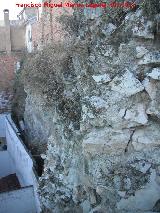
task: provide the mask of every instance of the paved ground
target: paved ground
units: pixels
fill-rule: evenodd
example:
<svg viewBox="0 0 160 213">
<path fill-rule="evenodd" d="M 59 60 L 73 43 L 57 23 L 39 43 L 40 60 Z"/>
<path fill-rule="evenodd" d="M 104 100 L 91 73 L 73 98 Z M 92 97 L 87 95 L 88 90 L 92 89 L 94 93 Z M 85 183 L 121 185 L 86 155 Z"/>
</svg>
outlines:
<svg viewBox="0 0 160 213">
<path fill-rule="evenodd" d="M 17 174 L 12 174 L 10 175 L 0 179 L 0 192 L 9 191 L 19 189 L 21 188 L 19 181 L 16 175 Z"/>
</svg>

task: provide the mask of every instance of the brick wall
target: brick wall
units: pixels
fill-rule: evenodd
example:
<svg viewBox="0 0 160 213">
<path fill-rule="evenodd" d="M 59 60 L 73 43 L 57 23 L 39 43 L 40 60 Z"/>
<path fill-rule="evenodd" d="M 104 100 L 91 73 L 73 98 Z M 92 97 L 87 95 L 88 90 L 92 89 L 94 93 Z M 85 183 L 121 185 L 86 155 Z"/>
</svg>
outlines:
<svg viewBox="0 0 160 213">
<path fill-rule="evenodd" d="M 13 82 L 14 75 L 15 65 L 18 60 L 18 57 L 14 55 L 10 55 L 2 54 L 0 56 L 0 113 L 4 112 L 5 111 L 9 111 L 11 106 L 12 94 L 13 94 L 12 90 Z"/>
<path fill-rule="evenodd" d="M 43 12 L 41 17 L 40 20 L 32 25 L 32 39 L 34 48 L 35 50 L 37 46 L 41 47 L 53 42 L 55 42 L 57 43 L 61 41 L 64 41 L 68 36 L 66 31 L 64 31 L 63 26 L 58 22 L 59 18 L 63 15 L 68 15 L 70 16 L 73 12 L 72 8 L 52 8 L 45 7 L 44 9 L 43 7 Z M 50 3 L 60 3 L 60 1 L 59 0 L 55 1 L 56 0 L 51 0 Z"/>
</svg>

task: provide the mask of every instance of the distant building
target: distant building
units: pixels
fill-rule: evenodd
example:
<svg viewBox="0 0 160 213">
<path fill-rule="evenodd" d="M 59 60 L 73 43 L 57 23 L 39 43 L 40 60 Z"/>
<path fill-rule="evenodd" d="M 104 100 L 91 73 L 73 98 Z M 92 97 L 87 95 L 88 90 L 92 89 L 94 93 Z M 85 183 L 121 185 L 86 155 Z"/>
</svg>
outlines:
<svg viewBox="0 0 160 213">
<path fill-rule="evenodd" d="M 0 48 L 0 52 L 7 53 L 23 51 L 25 50 L 25 29 L 24 25 L 23 25 L 21 20 L 16 20 L 10 21 L 9 18 L 9 11 L 10 10 L 6 9 L 4 11 L 4 20 L 2 21 L 0 21 L 0 41 L 1 39 Z"/>
<path fill-rule="evenodd" d="M 23 22 L 23 24 L 25 28 L 25 45 L 27 52 L 31 53 L 33 50 L 32 32 L 32 25 L 39 20 L 39 12 L 38 8 L 25 8 L 18 14 L 17 18 L 18 17 L 20 22 Z"/>
</svg>

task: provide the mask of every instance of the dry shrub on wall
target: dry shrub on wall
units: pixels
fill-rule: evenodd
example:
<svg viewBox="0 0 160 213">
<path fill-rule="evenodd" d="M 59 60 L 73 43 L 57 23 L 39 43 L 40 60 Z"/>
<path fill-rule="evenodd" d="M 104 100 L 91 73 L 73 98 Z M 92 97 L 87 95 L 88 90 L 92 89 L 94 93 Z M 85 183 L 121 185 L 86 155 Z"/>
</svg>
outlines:
<svg viewBox="0 0 160 213">
<path fill-rule="evenodd" d="M 26 62 L 25 62 L 23 75 L 24 83 L 27 87 L 30 87 L 34 92 L 35 90 L 43 95 L 43 97 L 47 99 L 48 103 L 50 103 L 55 100 L 59 99 L 63 91 L 63 73 L 68 68 L 70 61 L 70 45 L 64 44 L 58 43 L 60 44 L 56 44 L 49 46 L 48 46 L 41 51 L 34 55 L 30 56 Z"/>
<path fill-rule="evenodd" d="M 64 31 L 68 32 L 69 34 L 73 36 L 74 35 L 78 36 L 78 31 L 80 23 L 80 20 L 76 19 L 76 16 L 63 14 L 64 15 L 62 15 L 56 19 L 58 23 L 59 22 L 60 23 Z"/>
</svg>

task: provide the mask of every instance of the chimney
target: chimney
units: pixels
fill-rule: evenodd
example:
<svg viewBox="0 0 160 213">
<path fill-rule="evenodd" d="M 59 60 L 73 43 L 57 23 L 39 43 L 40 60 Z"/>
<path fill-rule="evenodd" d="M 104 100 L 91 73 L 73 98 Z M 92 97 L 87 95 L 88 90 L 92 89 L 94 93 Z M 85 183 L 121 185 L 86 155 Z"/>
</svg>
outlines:
<svg viewBox="0 0 160 213">
<path fill-rule="evenodd" d="M 4 9 L 3 13 L 4 11 L 4 16 L 5 30 L 6 44 L 6 52 L 9 53 L 11 52 L 11 44 L 10 31 L 10 27 L 9 14 L 9 10 L 8 9 Z"/>
<path fill-rule="evenodd" d="M 9 10 L 8 9 L 5 9 L 3 10 L 4 14 L 4 20 L 5 26 L 8 26 L 9 24 Z"/>
</svg>

